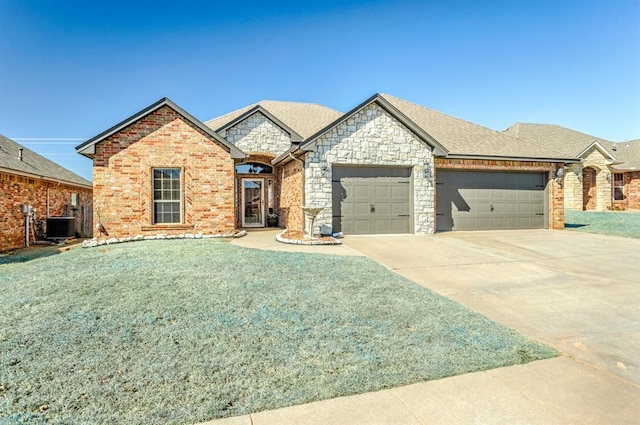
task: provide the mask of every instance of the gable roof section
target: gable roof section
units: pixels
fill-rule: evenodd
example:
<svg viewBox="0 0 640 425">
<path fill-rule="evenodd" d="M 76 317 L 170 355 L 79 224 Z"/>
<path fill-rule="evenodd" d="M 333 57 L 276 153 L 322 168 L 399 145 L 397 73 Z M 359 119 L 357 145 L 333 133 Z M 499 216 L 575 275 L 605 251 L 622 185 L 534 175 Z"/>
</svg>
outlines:
<svg viewBox="0 0 640 425">
<path fill-rule="evenodd" d="M 0 171 L 23 175 L 88 188 L 92 188 L 92 183 L 89 181 L 65 168 L 8 138 L 0 134 Z M 22 160 L 19 159 L 19 150 L 23 148 Z"/>
<path fill-rule="evenodd" d="M 220 133 L 232 127 L 246 118 L 258 112 L 265 116 L 289 135 L 291 142 L 295 143 L 302 141 L 302 137 L 298 133 L 267 110 L 263 106 L 258 104 L 240 115 L 220 128 L 214 129 L 216 133 Z"/>
<path fill-rule="evenodd" d="M 342 123 L 361 110 L 373 103 L 377 104 L 393 117 L 400 122 L 427 144 L 433 148 L 436 155 L 443 156 L 447 154 L 447 149 L 443 147 L 440 143 L 422 128 L 410 119 L 384 97 L 380 94 L 376 94 L 371 97 L 360 104 L 311 136 L 300 145 L 300 150 L 315 150 L 316 143 L 319 138 L 338 125 Z"/>
<path fill-rule="evenodd" d="M 237 159 L 242 159 L 246 158 L 246 154 L 232 144 L 221 137 L 210 128 L 187 112 L 169 99 L 165 97 L 156 102 L 144 109 L 96 136 L 77 146 L 76 151 L 85 156 L 89 157 L 95 153 L 95 145 L 124 129 L 142 118 L 164 106 L 168 106 L 193 125 L 201 130 L 228 150 L 232 158 Z"/>
<path fill-rule="evenodd" d="M 206 125 L 216 131 L 221 131 L 225 130 L 258 111 L 262 113 L 292 136 L 292 142 L 298 142 L 308 137 L 336 119 L 343 114 L 339 111 L 320 105 L 311 103 L 264 100 L 205 122 Z"/>
<path fill-rule="evenodd" d="M 412 121 L 425 130 L 447 150 L 449 158 L 498 158 L 543 160 L 552 161 L 576 162 L 575 155 L 567 154 L 548 147 L 543 146 L 466 121 L 387 94 L 380 95 L 394 106 Z"/>
<path fill-rule="evenodd" d="M 615 149 L 613 152 L 620 163 L 612 166 L 613 169 L 619 171 L 636 171 L 640 170 L 640 139 L 628 141 L 618 143 L 612 143 L 611 150 Z"/>
<path fill-rule="evenodd" d="M 504 132 L 545 146 L 549 146 L 566 154 L 581 157 L 593 146 L 600 148 L 601 152 L 611 160 L 618 163 L 611 166 L 615 169 L 640 169 L 640 143 L 634 141 L 617 143 L 557 125 L 532 123 L 517 123 L 508 128 Z"/>
<path fill-rule="evenodd" d="M 577 155 L 575 155 L 579 158 L 582 158 L 593 148 L 597 150 L 605 157 L 611 161 L 617 161 L 615 157 L 614 157 L 605 149 L 601 143 L 596 140 L 595 140 L 590 144 Z"/>
</svg>

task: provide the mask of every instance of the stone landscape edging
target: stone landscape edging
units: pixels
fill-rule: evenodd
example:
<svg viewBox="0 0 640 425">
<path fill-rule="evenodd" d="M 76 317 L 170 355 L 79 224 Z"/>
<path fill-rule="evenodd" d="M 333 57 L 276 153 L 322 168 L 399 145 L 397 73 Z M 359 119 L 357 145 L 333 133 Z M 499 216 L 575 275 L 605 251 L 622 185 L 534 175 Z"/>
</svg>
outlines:
<svg viewBox="0 0 640 425">
<path fill-rule="evenodd" d="M 145 236 L 141 235 L 118 238 L 103 239 L 99 240 L 95 238 L 83 241 L 82 247 L 85 248 L 131 242 L 147 240 L 162 240 L 185 239 L 212 239 L 235 238 L 239 238 L 244 236 L 248 233 L 244 230 L 238 232 L 219 234 L 201 234 L 203 233 L 193 234 L 189 233 L 173 235 L 164 234 L 150 235 Z"/>
</svg>

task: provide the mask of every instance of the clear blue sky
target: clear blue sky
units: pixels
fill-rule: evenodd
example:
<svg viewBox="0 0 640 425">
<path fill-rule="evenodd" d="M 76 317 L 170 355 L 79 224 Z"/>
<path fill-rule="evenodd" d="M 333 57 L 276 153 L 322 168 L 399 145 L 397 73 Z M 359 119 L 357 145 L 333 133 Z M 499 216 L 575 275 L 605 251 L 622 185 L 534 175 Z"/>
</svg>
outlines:
<svg viewBox="0 0 640 425">
<path fill-rule="evenodd" d="M 557 124 L 614 141 L 640 138 L 640 0 L 441 1 L 252 1 L 78 1 L 0 0 L 0 133 L 90 179 L 92 162 L 74 152 L 79 139 L 92 137 L 166 95 L 202 121 L 264 99 L 315 102 L 346 111 L 376 92 L 388 93 L 499 131 L 518 121 Z M 68 140 L 27 140 L 23 138 L 64 138 Z"/>
</svg>

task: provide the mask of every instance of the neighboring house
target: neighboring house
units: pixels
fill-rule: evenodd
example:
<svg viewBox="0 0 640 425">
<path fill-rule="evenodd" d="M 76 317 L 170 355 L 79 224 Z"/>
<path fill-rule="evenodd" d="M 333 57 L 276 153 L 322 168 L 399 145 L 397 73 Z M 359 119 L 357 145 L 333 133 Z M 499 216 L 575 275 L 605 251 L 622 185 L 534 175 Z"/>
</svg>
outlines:
<svg viewBox="0 0 640 425">
<path fill-rule="evenodd" d="M 263 101 L 203 123 L 166 98 L 159 101 L 76 148 L 78 152 L 93 159 L 95 216 L 114 237 L 171 233 L 228 233 L 238 228 L 264 227 L 268 213 L 278 213 L 281 225 L 295 230 L 304 227 L 302 205 L 324 207 L 316 222 L 322 233 L 342 232 L 346 234 L 430 233 L 440 230 L 510 229 L 523 228 L 563 228 L 563 187 L 556 181 L 557 171 L 577 158 L 386 95 L 375 95 L 345 114 L 320 105 L 292 102 Z"/>
<path fill-rule="evenodd" d="M 561 152 L 565 155 L 574 156 L 582 160 L 566 168 L 564 180 L 565 208 L 573 210 L 594 210 L 599 211 L 612 210 L 640 209 L 640 140 L 619 143 L 606 140 L 556 125 L 521 123 L 517 123 L 504 131 L 506 133 Z"/>
<path fill-rule="evenodd" d="M 25 245 L 25 217 L 21 210 L 21 205 L 31 205 L 35 210 L 34 230 L 41 236 L 46 232 L 46 219 L 50 217 L 77 215 L 85 208 L 90 208 L 92 203 L 92 183 L 85 179 L 17 143 L 12 140 L 0 135 L 0 251 L 17 248 Z M 85 232 L 82 236 L 91 237 L 92 226 L 90 222 L 83 227 Z M 82 231 L 82 221 L 78 219 L 76 231 Z"/>
</svg>

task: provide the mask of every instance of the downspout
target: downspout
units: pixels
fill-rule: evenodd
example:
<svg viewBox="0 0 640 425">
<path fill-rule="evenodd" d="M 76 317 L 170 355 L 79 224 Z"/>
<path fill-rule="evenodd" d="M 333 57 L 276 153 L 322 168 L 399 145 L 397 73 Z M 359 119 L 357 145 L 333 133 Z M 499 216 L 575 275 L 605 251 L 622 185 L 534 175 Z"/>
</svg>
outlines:
<svg viewBox="0 0 640 425">
<path fill-rule="evenodd" d="M 46 218 L 50 217 L 50 185 L 51 184 L 47 183 L 46 194 Z"/>
</svg>

